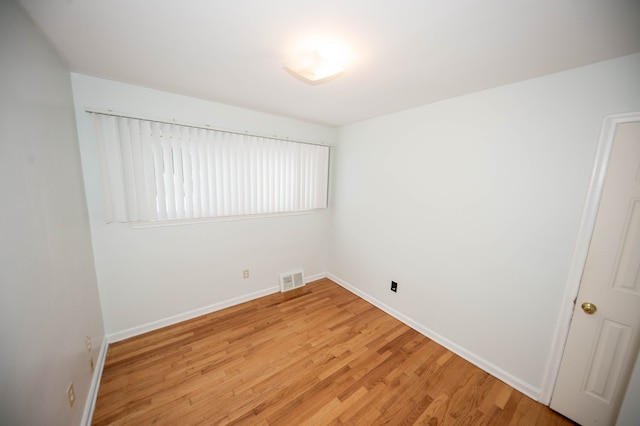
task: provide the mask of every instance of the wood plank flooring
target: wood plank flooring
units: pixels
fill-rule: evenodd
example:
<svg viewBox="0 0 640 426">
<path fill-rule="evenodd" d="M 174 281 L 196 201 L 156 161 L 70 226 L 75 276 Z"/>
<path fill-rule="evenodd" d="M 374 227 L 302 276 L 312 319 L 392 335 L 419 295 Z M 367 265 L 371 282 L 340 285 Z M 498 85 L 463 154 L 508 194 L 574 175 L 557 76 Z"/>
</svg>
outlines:
<svg viewBox="0 0 640 426">
<path fill-rule="evenodd" d="M 238 424 L 257 425 L 409 424 L 450 425 L 568 425 L 573 423 L 515 390 L 332 282 L 325 279 L 283 294 L 275 294 L 113 344 L 109 347 L 93 420 L 94 425 L 125 425 L 148 424 L 198 425 Z"/>
</svg>

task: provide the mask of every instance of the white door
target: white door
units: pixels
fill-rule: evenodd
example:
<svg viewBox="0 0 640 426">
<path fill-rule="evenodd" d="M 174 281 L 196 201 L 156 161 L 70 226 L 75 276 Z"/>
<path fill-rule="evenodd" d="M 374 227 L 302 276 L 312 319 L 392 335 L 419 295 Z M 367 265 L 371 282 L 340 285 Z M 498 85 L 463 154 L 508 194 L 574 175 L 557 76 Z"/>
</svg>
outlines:
<svg viewBox="0 0 640 426">
<path fill-rule="evenodd" d="M 599 208 L 576 302 L 568 337 L 551 403 L 551 408 L 584 425 L 612 425 L 615 421 L 638 350 L 640 339 L 640 121 L 617 123 Z"/>
</svg>

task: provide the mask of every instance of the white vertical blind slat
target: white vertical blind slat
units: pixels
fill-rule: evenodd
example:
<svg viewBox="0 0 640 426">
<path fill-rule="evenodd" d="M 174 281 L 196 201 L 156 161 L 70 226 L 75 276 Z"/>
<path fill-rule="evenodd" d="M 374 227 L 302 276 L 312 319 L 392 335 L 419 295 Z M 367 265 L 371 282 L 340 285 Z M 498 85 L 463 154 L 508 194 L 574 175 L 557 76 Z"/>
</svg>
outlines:
<svg viewBox="0 0 640 426">
<path fill-rule="evenodd" d="M 236 183 L 234 178 L 235 168 L 235 151 L 231 139 L 233 135 L 227 134 L 223 136 L 223 148 L 224 148 L 222 161 L 224 165 L 222 176 L 224 184 L 223 187 L 224 197 L 223 216 L 230 216 L 236 214 L 235 211 L 236 204 L 235 200 L 237 196 L 236 187 Z"/>
<path fill-rule="evenodd" d="M 146 180 L 145 168 L 143 156 L 143 148 L 142 135 L 143 129 L 141 129 L 142 123 L 137 120 L 128 120 L 130 148 L 131 148 L 132 171 L 134 183 L 134 188 L 133 195 L 135 199 L 135 207 L 138 216 L 138 220 L 147 222 L 150 218 L 147 201 Z"/>
<path fill-rule="evenodd" d="M 103 199 L 105 210 L 105 217 L 107 224 L 116 221 L 120 221 L 125 218 L 115 212 L 119 209 L 113 205 L 121 199 L 116 195 L 113 187 L 118 184 L 116 183 L 118 173 L 116 169 L 120 162 L 113 163 L 111 159 L 114 157 L 113 151 L 117 144 L 113 142 L 113 136 L 108 133 L 115 129 L 106 122 L 112 117 L 105 117 L 94 114 L 94 125 L 96 133 L 96 140 L 99 156 L 101 175 L 101 179 L 103 187 Z"/>
<path fill-rule="evenodd" d="M 267 184 L 266 188 L 267 190 L 267 211 L 275 211 L 276 207 L 274 203 L 275 201 L 275 175 L 277 155 L 277 151 L 275 147 L 268 147 L 267 151 L 268 159 L 267 165 L 268 169 Z"/>
<path fill-rule="evenodd" d="M 191 218 L 195 217 L 195 204 L 193 194 L 194 189 L 193 174 L 194 173 L 191 153 L 192 141 L 191 139 L 190 128 L 186 128 L 180 128 L 181 142 L 180 146 L 182 170 L 183 193 L 184 207 L 184 218 Z"/>
<path fill-rule="evenodd" d="M 162 141 L 162 149 L 164 170 L 163 174 L 165 191 L 165 199 L 167 208 L 167 219 L 177 219 L 177 213 L 174 178 L 174 162 L 170 126 L 162 123 L 161 128 L 163 136 Z"/>
<path fill-rule="evenodd" d="M 151 150 L 153 167 L 155 186 L 155 204 L 157 211 L 157 220 L 168 220 L 166 194 L 164 175 L 164 168 L 161 127 L 160 127 L 159 123 L 151 122 L 150 125 L 150 134 Z"/>
<path fill-rule="evenodd" d="M 176 219 L 184 219 L 185 217 L 184 173 L 183 171 L 182 148 L 181 128 L 171 124 L 171 150 L 173 161 L 173 178 L 175 202 L 176 214 Z"/>
<path fill-rule="evenodd" d="M 212 132 L 206 132 L 206 138 L 205 142 L 207 158 L 206 156 L 207 168 L 207 179 L 209 191 L 208 196 L 208 211 L 207 216 L 213 217 L 217 216 L 217 209 L 216 211 L 217 201 L 216 182 L 215 151 L 214 141 Z"/>
<path fill-rule="evenodd" d="M 208 203 L 207 199 L 209 191 L 208 184 L 208 171 L 206 159 L 206 147 L 205 143 L 206 139 L 204 129 L 197 129 L 196 134 L 195 153 L 198 173 L 195 179 L 198 183 L 198 187 L 195 190 L 194 196 L 198 198 L 199 217 L 208 217 Z"/>
<path fill-rule="evenodd" d="M 258 199 L 257 198 L 257 189 L 258 155 L 257 150 L 257 146 L 254 138 L 250 138 L 252 139 L 248 142 L 249 146 L 249 158 L 247 162 L 248 172 L 248 192 L 250 203 L 248 210 L 248 214 L 255 214 L 257 210 Z"/>
<path fill-rule="evenodd" d="M 105 219 L 108 224 L 114 221 L 114 217 L 112 205 L 113 196 L 111 193 L 111 181 L 109 178 L 110 171 L 107 159 L 108 155 L 107 150 L 107 145 L 104 139 L 104 129 L 102 117 L 98 115 L 94 115 L 94 127 L 96 134 L 96 143 L 99 156 L 101 179 L 103 190 L 103 201 L 105 209 Z M 109 144 L 110 147 L 113 144 Z"/>
<path fill-rule="evenodd" d="M 244 137 L 239 139 L 234 145 L 237 149 L 236 164 L 237 188 L 237 195 L 236 199 L 237 203 L 237 214 L 244 214 L 246 211 L 247 202 L 246 197 L 246 188 L 245 184 L 246 180 L 246 162 L 245 164 L 246 149 Z"/>
<path fill-rule="evenodd" d="M 147 121 L 142 121 L 139 123 L 140 133 L 140 144 L 143 178 L 142 190 L 144 193 L 144 211 L 146 216 L 146 220 L 157 220 L 156 192 L 155 185 L 155 177 L 153 159 L 152 146 L 151 123 Z"/>
<path fill-rule="evenodd" d="M 213 147 L 214 148 L 215 176 L 215 186 L 216 190 L 215 205 L 215 216 L 225 216 L 225 198 L 224 196 L 226 191 L 225 186 L 225 169 L 226 165 L 224 160 L 225 148 L 224 140 L 221 137 L 218 141 L 217 137 Z"/>
<path fill-rule="evenodd" d="M 131 137 L 128 119 L 124 118 L 117 118 L 118 124 L 120 147 L 122 162 L 122 166 L 124 182 L 126 212 L 127 210 L 127 217 L 134 221 L 140 220 L 138 212 L 135 190 L 134 168 L 131 141 Z"/>
</svg>

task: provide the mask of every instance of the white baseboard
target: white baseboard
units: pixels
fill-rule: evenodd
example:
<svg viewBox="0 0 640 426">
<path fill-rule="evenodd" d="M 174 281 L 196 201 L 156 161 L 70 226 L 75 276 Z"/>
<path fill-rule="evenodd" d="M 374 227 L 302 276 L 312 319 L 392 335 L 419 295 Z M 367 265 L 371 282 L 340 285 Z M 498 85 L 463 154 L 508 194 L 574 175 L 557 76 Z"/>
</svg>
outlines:
<svg viewBox="0 0 640 426">
<path fill-rule="evenodd" d="M 279 287 L 275 286 L 227 300 L 182 313 L 117 332 L 106 335 L 110 344 L 119 341 L 167 326 L 172 325 L 204 315 L 229 307 L 275 293 L 279 291 Z"/>
<path fill-rule="evenodd" d="M 327 274 L 325 273 L 321 273 L 313 275 L 304 277 L 305 284 L 315 281 L 320 279 L 327 278 Z"/>
<path fill-rule="evenodd" d="M 107 337 L 105 335 L 98 354 L 97 361 L 95 359 L 94 370 L 87 397 L 84 408 L 83 416 L 81 421 L 81 425 L 86 426 L 90 426 L 95 408 L 99 387 L 106 358 L 108 343 Z"/>
<path fill-rule="evenodd" d="M 167 326 L 175 324 L 217 311 L 232 306 L 259 298 L 268 295 L 279 292 L 280 290 L 279 286 L 275 286 L 213 304 L 162 319 L 154 321 L 107 335 L 108 342 L 113 343 Z M 328 277 L 325 272 L 305 277 L 305 283 Z"/>
<path fill-rule="evenodd" d="M 410 318 L 364 292 L 351 285 L 333 274 L 328 273 L 327 277 L 341 286 L 387 313 L 442 346 L 461 357 L 510 386 L 533 399 L 538 401 L 541 393 L 540 389 L 525 382 L 453 342 L 414 320 Z"/>
</svg>

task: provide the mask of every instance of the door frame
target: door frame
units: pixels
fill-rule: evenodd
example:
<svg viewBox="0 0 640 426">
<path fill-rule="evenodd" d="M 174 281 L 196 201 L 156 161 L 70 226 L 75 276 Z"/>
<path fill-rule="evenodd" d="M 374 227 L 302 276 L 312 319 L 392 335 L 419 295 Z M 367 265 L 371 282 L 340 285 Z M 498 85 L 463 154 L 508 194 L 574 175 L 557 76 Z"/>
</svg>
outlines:
<svg viewBox="0 0 640 426">
<path fill-rule="evenodd" d="M 549 358 L 546 365 L 539 398 L 539 402 L 549 406 L 553 394 L 569 332 L 575 301 L 578 295 L 580 284 L 585 266 L 600 203 L 614 139 L 617 126 L 622 123 L 640 121 L 640 111 L 630 113 L 611 115 L 604 118 L 596 151 L 595 160 L 574 248 L 567 281 L 558 318 L 555 329 Z"/>
</svg>

